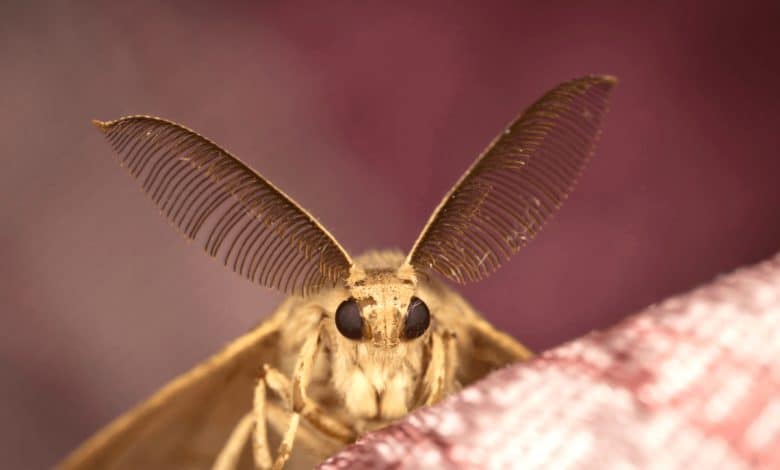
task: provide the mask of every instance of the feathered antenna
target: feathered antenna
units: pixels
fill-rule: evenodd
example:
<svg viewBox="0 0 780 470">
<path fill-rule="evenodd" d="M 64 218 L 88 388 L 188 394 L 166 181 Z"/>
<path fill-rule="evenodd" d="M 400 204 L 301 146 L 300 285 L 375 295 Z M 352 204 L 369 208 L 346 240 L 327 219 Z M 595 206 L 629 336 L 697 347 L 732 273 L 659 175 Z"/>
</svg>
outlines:
<svg viewBox="0 0 780 470">
<path fill-rule="evenodd" d="M 550 91 L 528 109 L 492 142 L 444 198 L 432 215 L 407 257 L 405 264 L 419 271 L 432 270 L 458 283 L 480 280 L 492 273 L 505 261 L 527 244 L 565 200 L 594 150 L 611 91 L 617 82 L 612 76 L 589 76 L 564 83 Z"/>
<path fill-rule="evenodd" d="M 308 295 L 329 284 L 347 279 L 352 262 L 347 253 L 317 220 L 280 190 L 241 161 L 206 138 L 176 123 L 150 116 L 130 116 L 107 122 L 92 121 L 104 134 L 119 155 L 120 165 L 127 167 L 132 176 L 141 181 L 143 189 L 173 225 L 190 240 L 202 236 L 205 250 L 210 256 L 222 258 L 225 265 L 252 281 L 287 292 Z"/>
</svg>

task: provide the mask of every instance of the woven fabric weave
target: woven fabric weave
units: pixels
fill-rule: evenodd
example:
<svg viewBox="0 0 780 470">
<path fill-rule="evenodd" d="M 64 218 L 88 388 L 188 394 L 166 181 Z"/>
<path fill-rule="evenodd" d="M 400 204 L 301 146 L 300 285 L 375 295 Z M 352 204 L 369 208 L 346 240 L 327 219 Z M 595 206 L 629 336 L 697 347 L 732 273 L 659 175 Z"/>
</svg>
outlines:
<svg viewBox="0 0 780 470">
<path fill-rule="evenodd" d="M 708 285 L 658 303 L 604 331 L 592 333 L 544 353 L 532 361 L 504 368 L 434 407 L 418 410 L 394 425 L 368 435 L 321 465 L 320 469 L 459 468 L 533 468 L 664 469 L 675 468 L 780 469 L 780 254 L 772 259 L 718 278 Z"/>
</svg>

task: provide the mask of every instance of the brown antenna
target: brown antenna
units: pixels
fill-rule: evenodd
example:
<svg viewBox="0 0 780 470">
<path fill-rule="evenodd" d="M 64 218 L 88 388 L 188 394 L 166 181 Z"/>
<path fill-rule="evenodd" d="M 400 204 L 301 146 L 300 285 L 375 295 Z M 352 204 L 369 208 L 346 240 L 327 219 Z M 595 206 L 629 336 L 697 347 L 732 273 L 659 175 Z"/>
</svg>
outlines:
<svg viewBox="0 0 780 470">
<path fill-rule="evenodd" d="M 528 109 L 494 140 L 454 186 L 435 210 L 409 254 L 405 263 L 418 270 L 433 270 L 458 283 L 480 280 L 488 276 L 527 243 L 559 208 L 569 193 L 594 150 L 610 93 L 617 81 L 612 76 L 589 76 L 564 83 L 550 91 Z"/>
<path fill-rule="evenodd" d="M 206 252 L 213 257 L 220 257 L 226 266 L 252 281 L 287 292 L 308 295 L 327 285 L 332 285 L 347 278 L 352 262 L 345 250 L 307 211 L 241 161 L 211 141 L 176 123 L 149 116 L 131 116 L 108 122 L 92 121 L 105 135 L 120 157 L 120 164 L 128 169 L 132 176 L 141 181 L 143 189 L 173 225 L 189 239 L 202 238 Z"/>
</svg>

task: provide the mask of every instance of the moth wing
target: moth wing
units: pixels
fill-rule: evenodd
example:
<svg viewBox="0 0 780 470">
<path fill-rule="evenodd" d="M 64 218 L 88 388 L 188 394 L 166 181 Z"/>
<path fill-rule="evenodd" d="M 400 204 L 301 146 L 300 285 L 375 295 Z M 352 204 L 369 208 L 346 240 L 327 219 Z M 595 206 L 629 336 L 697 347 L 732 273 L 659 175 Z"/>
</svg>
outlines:
<svg viewBox="0 0 780 470">
<path fill-rule="evenodd" d="M 459 385 L 466 386 L 482 378 L 492 371 L 510 364 L 533 358 L 533 353 L 510 335 L 499 330 L 487 321 L 461 296 L 439 282 L 435 282 L 431 286 L 440 298 L 441 305 L 435 305 L 434 310 L 438 312 L 439 319 L 445 328 L 455 333 L 458 360 L 456 378 Z"/>
<path fill-rule="evenodd" d="M 464 325 L 465 341 L 458 337 L 458 343 L 461 349 L 459 356 L 460 365 L 457 376 L 458 382 L 464 386 L 468 385 L 482 378 L 492 371 L 506 366 L 510 364 L 530 359 L 534 355 L 531 351 L 511 336 L 497 329 L 478 315 L 474 315 L 469 322 Z"/>
<path fill-rule="evenodd" d="M 149 468 L 184 469 L 210 468 L 234 427 L 245 414 L 251 410 L 253 391 L 260 368 L 264 363 L 279 364 L 280 352 L 278 347 L 281 323 L 286 316 L 280 311 L 251 331 L 235 340 L 214 356 L 175 379 L 144 402 L 118 418 L 101 430 L 68 456 L 57 468 L 64 469 L 111 469 L 115 470 Z"/>
</svg>

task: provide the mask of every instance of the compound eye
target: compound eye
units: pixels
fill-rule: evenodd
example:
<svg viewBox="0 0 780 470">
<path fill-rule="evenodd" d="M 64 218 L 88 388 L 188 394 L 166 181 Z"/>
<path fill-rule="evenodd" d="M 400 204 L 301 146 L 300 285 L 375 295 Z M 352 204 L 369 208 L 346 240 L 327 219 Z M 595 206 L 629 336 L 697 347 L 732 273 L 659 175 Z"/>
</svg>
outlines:
<svg viewBox="0 0 780 470">
<path fill-rule="evenodd" d="M 424 302 L 418 298 L 412 296 L 408 309 L 404 326 L 404 338 L 409 339 L 413 339 L 422 335 L 428 328 L 430 324 L 430 313 L 428 308 Z"/>
<path fill-rule="evenodd" d="M 336 311 L 335 321 L 338 331 L 347 338 L 355 340 L 361 339 L 363 334 L 363 319 L 361 313 L 360 307 L 355 299 L 350 298 L 339 305 Z"/>
</svg>

